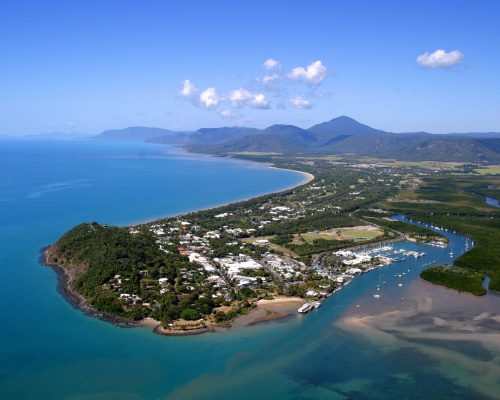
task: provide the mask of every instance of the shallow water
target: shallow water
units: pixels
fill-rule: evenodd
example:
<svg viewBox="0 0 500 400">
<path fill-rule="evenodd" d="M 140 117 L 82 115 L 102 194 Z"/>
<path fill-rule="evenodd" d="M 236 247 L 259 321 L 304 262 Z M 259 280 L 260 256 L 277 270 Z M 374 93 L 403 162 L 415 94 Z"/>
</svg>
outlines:
<svg viewBox="0 0 500 400">
<path fill-rule="evenodd" d="M 93 220 L 115 224 L 124 224 L 213 205 L 287 187 L 303 180 L 300 175 L 241 162 L 184 154 L 167 147 L 136 144 L 81 141 L 77 142 L 0 143 L 0 216 L 0 314 L 4 323 L 0 332 L 0 387 L 3 399 L 161 399 L 165 398 L 238 399 L 270 398 L 277 399 L 450 398 L 473 399 L 488 398 L 462 376 L 480 381 L 478 377 L 456 362 L 457 373 L 452 373 L 427 349 L 392 341 L 385 347 L 339 325 L 346 316 L 361 312 L 375 315 L 400 305 L 403 297 L 419 297 L 410 293 L 424 264 L 450 262 L 450 249 L 456 258 L 464 249 L 466 238 L 449 233 L 450 248 L 442 249 L 414 243 L 398 243 L 393 247 L 427 252 L 420 260 L 411 258 L 361 276 L 323 304 L 319 310 L 273 323 L 192 337 L 166 337 L 155 335 L 145 328 L 123 329 L 86 316 L 74 309 L 57 293 L 55 272 L 38 264 L 39 249 L 79 222 Z M 464 349 L 464 356 L 498 366 L 498 355 L 472 344 Z M 455 296 L 474 310 L 488 307 L 480 302 L 491 301 L 490 296 L 480 298 Z M 453 312 L 454 292 L 447 291 L 447 312 Z M 379 284 L 381 297 L 377 302 L 373 297 Z"/>
</svg>

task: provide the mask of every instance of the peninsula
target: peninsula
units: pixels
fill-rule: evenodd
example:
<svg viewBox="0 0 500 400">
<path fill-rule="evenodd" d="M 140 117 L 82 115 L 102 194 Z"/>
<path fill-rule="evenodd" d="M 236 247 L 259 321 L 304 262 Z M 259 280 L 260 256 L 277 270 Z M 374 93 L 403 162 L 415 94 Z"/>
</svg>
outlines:
<svg viewBox="0 0 500 400">
<path fill-rule="evenodd" d="M 296 170 L 314 176 L 314 180 L 291 189 L 211 209 L 127 227 L 113 227 L 90 222 L 78 225 L 44 250 L 45 264 L 56 266 L 61 275 L 61 292 L 75 305 L 90 314 L 118 324 L 143 324 L 155 326 L 156 333 L 170 335 L 202 333 L 233 324 L 251 324 L 285 317 L 300 308 L 305 311 L 318 307 L 322 299 L 330 296 L 358 275 L 397 260 L 370 250 L 395 241 L 408 240 L 426 242 L 435 246 L 447 246 L 446 238 L 432 230 L 394 220 L 390 217 L 396 213 L 403 213 L 446 226 L 455 217 L 448 215 L 446 220 L 439 217 L 438 210 L 446 200 L 418 196 L 429 184 L 459 179 L 462 189 L 465 182 L 474 182 L 474 190 L 479 191 L 498 184 L 498 177 L 477 175 L 468 164 L 398 162 L 393 160 L 359 159 L 336 156 L 319 157 L 246 154 L 239 157 L 271 163 L 276 167 Z M 485 264 L 475 264 L 493 277 L 492 284 L 496 284 L 496 270 Z M 498 212 L 492 207 L 481 203 L 481 213 L 490 217 Z M 487 245 L 484 237 L 478 240 L 474 253 L 481 255 Z M 472 210 L 462 207 L 457 219 Z M 457 260 L 460 266 L 469 256 L 470 252 Z M 475 201 L 481 201 L 476 194 L 470 194 Z M 416 257 L 420 254 L 407 254 Z"/>
</svg>

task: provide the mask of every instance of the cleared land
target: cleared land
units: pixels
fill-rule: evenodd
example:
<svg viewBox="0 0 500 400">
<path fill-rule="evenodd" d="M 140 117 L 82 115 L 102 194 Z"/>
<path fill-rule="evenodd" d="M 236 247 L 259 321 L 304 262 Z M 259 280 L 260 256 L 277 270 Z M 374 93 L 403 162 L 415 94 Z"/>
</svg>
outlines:
<svg viewBox="0 0 500 400">
<path fill-rule="evenodd" d="M 371 240 L 383 235 L 384 232 L 378 227 L 370 225 L 365 225 L 361 226 L 358 226 L 342 228 L 336 228 L 319 232 L 312 232 L 301 234 L 300 237 L 307 243 L 312 243 L 316 240 L 322 239 L 327 240 L 352 240 L 354 241 Z"/>
<path fill-rule="evenodd" d="M 291 250 L 285 247 L 275 243 L 271 242 L 275 237 L 276 236 L 263 236 L 259 237 L 254 237 L 241 239 L 241 241 L 245 243 L 249 243 L 255 245 L 259 245 L 258 240 L 267 240 L 270 242 L 265 244 L 259 244 L 262 246 L 268 247 L 276 252 L 281 253 L 290 257 L 297 257 L 297 254 Z"/>
<path fill-rule="evenodd" d="M 474 169 L 474 172 L 479 174 L 482 175 L 500 175 L 500 165 L 488 165 L 490 166 L 486 166 Z"/>
</svg>

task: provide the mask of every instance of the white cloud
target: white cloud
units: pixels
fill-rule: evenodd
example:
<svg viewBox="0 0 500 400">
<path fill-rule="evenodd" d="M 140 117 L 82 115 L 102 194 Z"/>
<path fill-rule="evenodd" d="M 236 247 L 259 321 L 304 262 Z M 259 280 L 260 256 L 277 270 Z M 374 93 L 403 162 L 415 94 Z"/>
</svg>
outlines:
<svg viewBox="0 0 500 400">
<path fill-rule="evenodd" d="M 182 88 L 179 92 L 179 96 L 180 95 L 187 98 L 191 98 L 191 99 L 197 94 L 198 90 L 192 83 L 190 80 L 184 80 Z"/>
<path fill-rule="evenodd" d="M 253 98 L 250 102 L 250 106 L 253 108 L 262 109 L 269 109 L 270 107 L 269 103 L 266 98 L 264 94 L 255 94 Z"/>
<path fill-rule="evenodd" d="M 276 83 L 276 81 L 281 79 L 282 77 L 283 76 L 277 73 L 272 73 L 274 74 L 267 74 L 262 77 L 263 78 L 258 79 L 258 82 L 264 86 L 268 88 L 269 88 L 273 87 Z"/>
<path fill-rule="evenodd" d="M 233 111 L 226 109 L 227 110 L 222 110 L 218 112 L 221 117 L 226 119 L 230 119 L 234 117 L 235 117 L 235 113 Z"/>
<path fill-rule="evenodd" d="M 230 92 L 228 97 L 234 107 L 241 107 L 245 105 L 248 105 L 253 108 L 264 109 L 270 108 L 269 102 L 267 100 L 264 94 L 257 93 L 253 93 L 246 89 L 240 88 L 241 89 L 234 90 Z"/>
<path fill-rule="evenodd" d="M 311 102 L 299 96 L 292 97 L 294 98 L 289 99 L 289 104 L 294 107 L 296 108 L 305 109 L 309 109 L 312 107 Z"/>
<path fill-rule="evenodd" d="M 263 63 L 263 68 L 267 70 L 276 69 L 281 67 L 281 65 L 277 60 L 270 58 Z"/>
<path fill-rule="evenodd" d="M 229 95 L 229 99 L 234 106 L 241 106 L 243 105 L 253 98 L 254 95 L 249 91 L 245 89 L 241 88 L 236 90 L 231 91 Z"/>
<path fill-rule="evenodd" d="M 463 53 L 457 50 L 455 50 L 448 52 L 442 49 L 438 49 L 432 53 L 427 52 L 417 57 L 417 61 L 422 67 L 429 68 L 449 68 L 454 66 L 458 64 L 463 58 Z"/>
<path fill-rule="evenodd" d="M 245 118 L 241 113 L 243 108 L 260 109 L 284 109 L 289 106 L 299 109 L 309 109 L 314 105 L 310 102 L 321 99 L 317 87 L 330 73 L 320 59 L 304 67 L 296 67 L 288 73 L 282 72 L 280 63 L 276 60 L 270 58 L 264 62 L 263 67 L 268 71 L 256 79 L 246 88 L 242 86 L 235 90 L 219 91 L 214 87 L 209 87 L 205 89 L 200 89 L 189 79 L 183 80 L 177 94 L 188 101 L 194 106 L 215 112 L 222 118 Z M 288 90 L 292 81 L 304 82 L 311 88 L 294 87 L 294 95 L 290 96 Z M 271 99 L 267 96 L 272 92 Z"/>
<path fill-rule="evenodd" d="M 293 80 L 304 81 L 309 85 L 314 86 L 319 85 L 327 76 L 329 72 L 327 68 L 323 65 L 322 61 L 318 60 L 305 67 L 297 67 L 293 69 L 288 75 L 289 78 Z"/>
<path fill-rule="evenodd" d="M 200 93 L 199 98 L 200 103 L 203 107 L 208 108 L 212 108 L 216 107 L 219 103 L 220 99 L 219 96 L 216 91 L 215 88 L 211 87 Z"/>
</svg>

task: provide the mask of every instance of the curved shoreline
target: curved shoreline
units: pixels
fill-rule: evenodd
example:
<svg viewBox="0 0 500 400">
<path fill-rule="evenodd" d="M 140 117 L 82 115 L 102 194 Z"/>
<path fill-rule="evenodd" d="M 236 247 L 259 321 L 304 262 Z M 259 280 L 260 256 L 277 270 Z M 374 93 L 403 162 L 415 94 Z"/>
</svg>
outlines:
<svg viewBox="0 0 500 400">
<path fill-rule="evenodd" d="M 208 207 L 185 211 L 180 213 L 176 213 L 154 217 L 150 219 L 144 220 L 137 222 L 117 226 L 130 227 L 146 224 L 165 219 L 179 217 L 197 212 L 214 210 L 218 208 L 256 199 L 263 196 L 267 196 L 279 194 L 299 187 L 308 184 L 316 178 L 313 174 L 303 171 L 277 167 L 273 166 L 268 163 L 259 163 L 255 161 L 250 161 L 260 165 L 262 164 L 267 165 L 267 168 L 272 169 L 294 172 L 303 176 L 303 180 L 300 182 L 275 191 L 261 193 L 261 194 L 254 195 L 240 199 L 223 203 L 216 204 Z"/>
<path fill-rule="evenodd" d="M 86 299 L 72 287 L 72 282 L 79 274 L 81 267 L 76 266 L 72 273 L 66 268 L 58 263 L 57 256 L 52 253 L 54 245 L 43 248 L 43 258 L 42 263 L 53 268 L 58 276 L 58 290 L 69 303 L 76 309 L 82 310 L 85 315 L 97 318 L 121 327 L 146 327 L 153 328 L 154 333 L 167 336 L 177 336 L 201 334 L 216 331 L 218 327 L 227 328 L 229 324 L 219 325 L 210 323 L 204 326 L 186 330 L 163 328 L 160 321 L 150 320 L 134 321 L 97 310 L 87 303 Z M 310 173 L 298 170 L 275 167 L 267 164 L 267 168 L 284 170 L 301 174 L 303 178 L 300 182 L 289 187 L 273 192 L 261 194 L 246 199 L 229 202 L 225 204 L 171 216 L 165 216 L 153 219 L 148 222 L 155 222 L 163 219 L 179 217 L 192 214 L 197 212 L 216 209 L 227 205 L 240 203 L 265 196 L 277 195 L 307 184 L 314 180 L 315 176 Z M 229 327 L 249 326 L 285 318 L 293 314 L 291 310 L 267 310 L 262 306 L 257 308 L 245 315 L 238 321 L 234 320 L 230 322 Z M 352 246 L 351 249 L 376 246 L 383 244 L 405 241 L 406 236 L 400 233 L 398 237 L 361 245 Z M 124 226 L 137 226 L 146 222 Z M 241 324 L 242 319 L 245 323 Z"/>
<path fill-rule="evenodd" d="M 51 251 L 54 246 L 47 246 L 43 251 L 43 259 L 42 263 L 53 268 L 56 272 L 58 276 L 58 290 L 69 303 L 76 309 L 82 310 L 86 316 L 94 317 L 113 324 L 120 327 L 146 327 L 153 328 L 152 331 L 157 334 L 167 336 L 175 336 L 194 335 L 217 331 L 221 328 L 226 328 L 246 326 L 250 326 L 282 319 L 286 318 L 292 315 L 292 311 L 288 310 L 268 310 L 257 303 L 258 307 L 250 311 L 250 313 L 239 317 L 227 324 L 222 325 L 212 324 L 197 328 L 182 330 L 173 330 L 162 327 L 160 321 L 152 320 L 133 321 L 107 313 L 98 311 L 88 304 L 82 295 L 72 288 L 72 281 L 75 277 L 68 273 L 68 269 L 58 264 L 57 259 L 51 260 Z M 202 209 L 186 213 L 177 214 L 178 217 L 201 211 L 211 210 L 228 205 L 246 201 L 264 196 L 268 196 L 278 194 L 309 183 L 315 179 L 315 176 L 307 172 L 270 166 L 269 168 L 286 170 L 300 173 L 304 178 L 300 183 L 278 191 L 264 194 L 210 208 Z M 398 238 L 389 239 L 379 242 L 371 243 L 367 246 L 376 246 L 382 243 L 403 241 L 407 238 L 401 234 Z M 166 218 L 174 218 L 169 216 L 152 219 L 150 222 L 154 222 Z M 295 300 L 292 295 L 288 300 L 293 302 Z M 132 227 L 140 224 L 124 226 Z M 261 315 L 263 311 L 267 315 Z M 359 246 L 366 247 L 367 245 L 361 245 Z M 294 311 L 298 308 L 294 306 Z M 302 299 L 302 305 L 305 300 Z"/>
<path fill-rule="evenodd" d="M 272 192 L 268 194 L 278 193 L 282 191 L 290 190 L 296 187 L 307 184 L 308 183 L 315 179 L 315 176 L 312 174 L 304 171 L 294 170 L 293 169 L 276 167 L 270 164 L 269 168 L 272 169 L 287 171 L 293 172 L 301 174 L 304 178 L 304 180 L 300 183 L 296 185 L 292 185 L 277 192 Z"/>
<path fill-rule="evenodd" d="M 56 272 L 58 276 L 58 290 L 63 296 L 74 308 L 82 310 L 88 316 L 94 317 L 113 324 L 120 327 L 150 327 L 154 333 L 166 336 L 177 336 L 194 335 L 217 331 L 221 328 L 226 328 L 257 325 L 257 324 L 269 322 L 286 318 L 292 315 L 292 311 L 288 310 L 268 310 L 257 303 L 258 307 L 250 311 L 250 313 L 239 317 L 227 324 L 221 325 L 213 324 L 191 329 L 182 330 L 163 328 L 160 321 L 152 320 L 133 321 L 107 313 L 98 311 L 88 304 L 83 296 L 72 288 L 72 281 L 78 272 L 73 276 L 68 273 L 68 269 L 62 266 L 57 263 L 57 257 L 55 257 L 55 263 L 51 258 L 51 251 L 54 246 L 47 246 L 43 251 L 43 264 L 52 267 Z M 300 173 L 304 178 L 301 182 L 288 188 L 283 189 L 275 192 L 255 196 L 245 200 L 241 200 L 227 203 L 226 205 L 239 203 L 264 196 L 269 196 L 285 192 L 292 189 L 309 183 L 315 179 L 314 175 L 304 171 L 279 168 L 271 166 L 268 168 L 281 169 Z M 368 244 L 354 246 L 351 248 L 368 247 L 377 246 L 386 243 L 392 243 L 405 241 L 406 237 L 400 233 L 399 237 L 380 241 Z M 178 217 L 201 211 L 216 209 L 222 205 L 211 208 L 202 209 L 187 213 L 176 214 Z M 154 222 L 162 219 L 174 217 L 162 217 L 154 219 L 149 222 Z M 293 296 L 288 299 L 293 302 Z M 342 288 L 341 286 L 334 293 Z M 298 308 L 294 306 L 294 311 Z M 127 226 L 135 226 L 140 224 Z"/>
<path fill-rule="evenodd" d="M 167 336 L 176 336 L 195 335 L 209 332 L 213 332 L 220 326 L 210 326 L 182 331 L 175 331 L 163 328 L 160 323 L 154 324 L 143 321 L 134 321 L 105 312 L 100 312 L 87 303 L 86 299 L 72 287 L 73 276 L 68 273 L 68 269 L 53 260 L 51 250 L 54 248 L 52 244 L 41 249 L 40 263 L 51 268 L 56 272 L 57 278 L 57 290 L 68 303 L 74 308 L 83 312 L 86 316 L 93 317 L 112 324 L 119 327 L 153 327 L 153 332 L 160 335 Z M 288 171 L 301 174 L 304 179 L 300 182 L 279 190 L 250 197 L 214 206 L 176 214 L 158 217 L 142 222 L 131 224 L 121 225 L 127 227 L 131 227 L 157 221 L 161 219 L 179 217 L 197 212 L 210 210 L 230 205 L 235 203 L 244 202 L 264 196 L 273 195 L 288 191 L 309 183 L 315 179 L 314 175 L 308 172 L 277 167 L 267 164 L 267 168 Z M 257 320 L 248 325 L 254 325 L 276 319 L 287 318 L 288 314 L 276 318 Z M 247 161 L 261 166 L 263 164 L 255 161 Z M 227 325 L 220 325 L 221 328 L 228 327 Z M 230 323 L 229 327 L 233 327 Z"/>
</svg>

